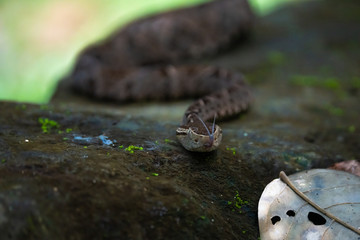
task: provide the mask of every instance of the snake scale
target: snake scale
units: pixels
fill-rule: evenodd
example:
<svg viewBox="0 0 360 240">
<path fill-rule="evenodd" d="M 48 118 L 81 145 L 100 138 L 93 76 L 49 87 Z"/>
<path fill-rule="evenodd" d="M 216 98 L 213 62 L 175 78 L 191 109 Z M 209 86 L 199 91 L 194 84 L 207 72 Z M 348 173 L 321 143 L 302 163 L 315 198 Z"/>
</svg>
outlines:
<svg viewBox="0 0 360 240">
<path fill-rule="evenodd" d="M 121 102 L 130 101 L 175 99 L 186 97 L 195 97 L 200 98 L 190 105 L 184 115 L 181 125 L 176 131 L 177 138 L 186 149 L 191 151 L 208 152 L 217 148 L 221 142 L 222 134 L 221 128 L 215 124 L 215 118 L 222 119 L 246 111 L 252 99 L 250 91 L 241 74 L 217 67 L 198 65 L 184 62 L 189 59 L 198 59 L 205 56 L 213 55 L 227 48 L 245 38 L 251 29 L 254 17 L 246 0 L 215 0 L 197 6 L 173 11 L 149 17 L 133 22 L 100 43 L 90 46 L 80 53 L 73 71 L 70 76 L 74 89 L 96 98 L 113 100 Z"/>
</svg>

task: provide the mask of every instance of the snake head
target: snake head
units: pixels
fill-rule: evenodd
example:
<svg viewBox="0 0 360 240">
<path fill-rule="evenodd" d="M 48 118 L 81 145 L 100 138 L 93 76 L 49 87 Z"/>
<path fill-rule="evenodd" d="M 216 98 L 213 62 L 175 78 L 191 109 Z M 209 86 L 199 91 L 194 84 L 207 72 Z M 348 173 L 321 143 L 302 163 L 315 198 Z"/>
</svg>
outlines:
<svg viewBox="0 0 360 240">
<path fill-rule="evenodd" d="M 178 139 L 185 149 L 190 151 L 203 152 L 209 152 L 215 150 L 219 146 L 222 139 L 222 131 L 219 126 L 215 124 L 215 118 L 212 126 L 210 131 L 204 122 L 198 117 L 198 118 L 205 128 L 206 129 L 205 133 L 199 132 L 197 127 L 191 126 L 181 126 L 176 130 L 176 134 Z"/>
</svg>

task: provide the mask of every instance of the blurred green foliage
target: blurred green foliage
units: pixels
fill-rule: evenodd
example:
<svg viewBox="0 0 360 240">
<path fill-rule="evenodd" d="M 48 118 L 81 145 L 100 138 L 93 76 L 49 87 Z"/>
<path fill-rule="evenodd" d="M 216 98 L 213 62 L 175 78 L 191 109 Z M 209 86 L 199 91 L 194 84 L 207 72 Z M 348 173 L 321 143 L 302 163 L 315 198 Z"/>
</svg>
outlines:
<svg viewBox="0 0 360 240">
<path fill-rule="evenodd" d="M 73 1 L 69 0 L 56 1 L 52 0 L 1 0 L 0 5 L 0 100 L 8 100 L 38 103 L 45 103 L 49 101 L 56 87 L 57 81 L 69 72 L 77 54 L 88 44 L 100 40 L 116 28 L 140 17 L 171 9 L 197 4 L 207 0 L 174 0 L 170 1 L 164 0 L 110 0 L 106 1 L 84 0 Z M 264 14 L 282 2 L 292 0 L 251 0 L 254 9 L 260 14 Z"/>
</svg>

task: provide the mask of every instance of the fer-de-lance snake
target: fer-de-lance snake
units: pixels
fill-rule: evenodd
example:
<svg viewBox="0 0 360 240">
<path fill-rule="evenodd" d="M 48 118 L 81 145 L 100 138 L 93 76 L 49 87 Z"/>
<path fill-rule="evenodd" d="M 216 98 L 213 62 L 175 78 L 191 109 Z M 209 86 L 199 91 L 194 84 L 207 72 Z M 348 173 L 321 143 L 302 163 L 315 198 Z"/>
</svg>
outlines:
<svg viewBox="0 0 360 240">
<path fill-rule="evenodd" d="M 175 99 L 185 97 L 201 97 L 189 106 L 184 115 L 181 125 L 176 131 L 177 138 L 188 151 L 207 152 L 217 149 L 222 138 L 222 129 L 215 123 L 215 119 L 223 119 L 240 113 L 247 110 L 252 99 L 250 91 L 244 81 L 244 77 L 239 73 L 213 66 L 202 66 L 183 62 L 188 59 L 198 59 L 204 56 L 213 55 L 245 38 L 251 29 L 254 17 L 246 0 L 215 0 L 197 6 L 169 12 L 135 21 L 100 43 L 89 47 L 80 54 L 74 69 L 70 76 L 74 88 L 81 92 L 100 99 L 108 99 L 122 102 L 130 101 Z"/>
</svg>

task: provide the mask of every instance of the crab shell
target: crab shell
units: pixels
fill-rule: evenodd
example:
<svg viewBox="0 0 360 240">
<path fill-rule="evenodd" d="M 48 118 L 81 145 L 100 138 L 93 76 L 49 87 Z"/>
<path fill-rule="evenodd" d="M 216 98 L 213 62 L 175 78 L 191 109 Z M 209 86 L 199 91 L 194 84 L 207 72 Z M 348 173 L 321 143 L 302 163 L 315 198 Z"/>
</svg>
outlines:
<svg viewBox="0 0 360 240">
<path fill-rule="evenodd" d="M 214 150 L 220 145 L 222 138 L 222 132 L 221 128 L 217 125 L 215 125 L 215 130 L 213 134 L 214 139 L 212 144 L 209 147 L 210 139 L 209 135 L 204 135 L 196 133 L 190 126 L 190 128 L 178 127 L 176 131 L 176 135 L 179 141 L 183 146 L 183 147 L 189 151 L 200 152 L 209 152 Z"/>
</svg>

